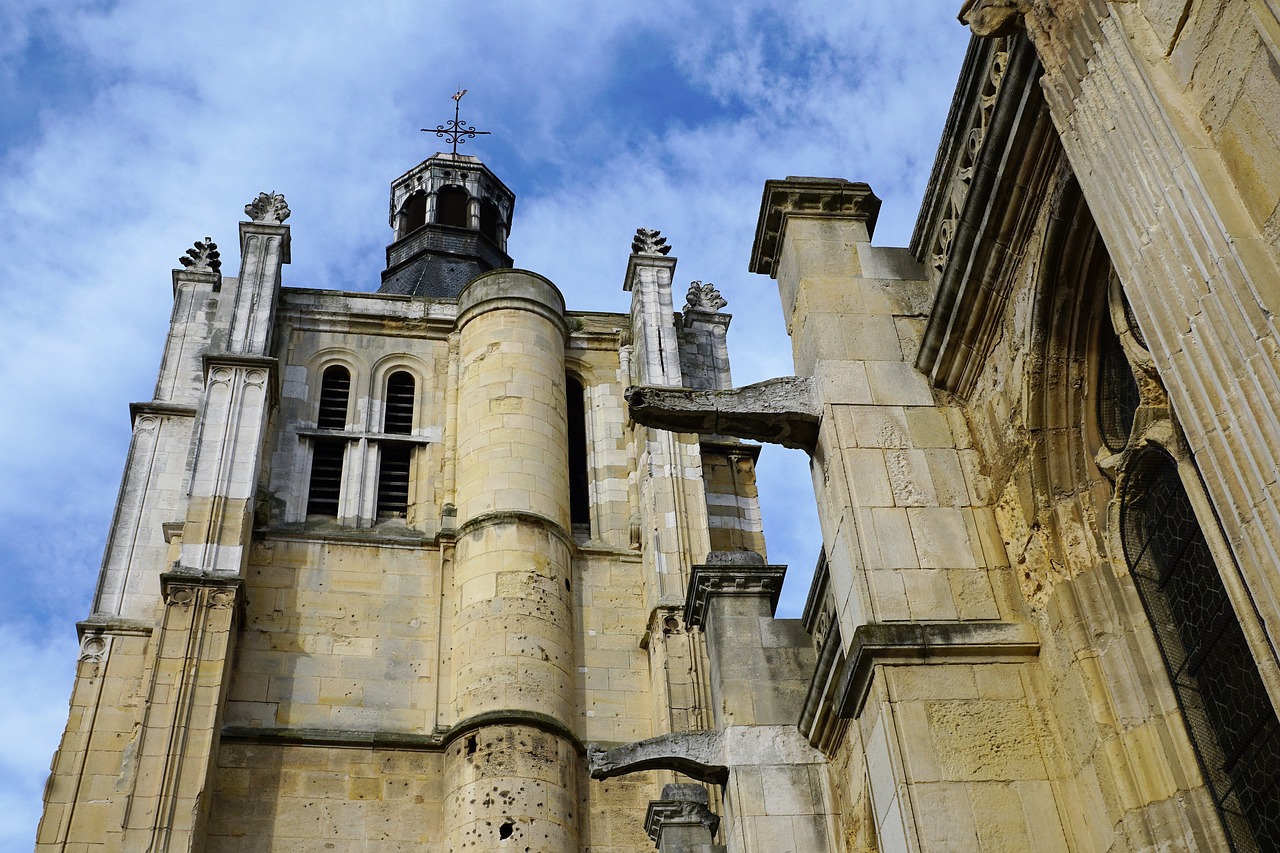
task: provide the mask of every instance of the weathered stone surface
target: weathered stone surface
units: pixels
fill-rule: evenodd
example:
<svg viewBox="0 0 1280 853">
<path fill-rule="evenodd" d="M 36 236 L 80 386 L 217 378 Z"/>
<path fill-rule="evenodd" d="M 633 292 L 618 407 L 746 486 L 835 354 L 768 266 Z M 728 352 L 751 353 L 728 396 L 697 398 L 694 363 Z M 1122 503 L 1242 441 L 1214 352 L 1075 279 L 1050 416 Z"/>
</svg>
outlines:
<svg viewBox="0 0 1280 853">
<path fill-rule="evenodd" d="M 625 395 L 632 418 L 645 425 L 680 432 L 692 432 L 725 435 L 780 444 L 787 447 L 810 450 L 815 442 L 820 414 L 810 378 L 784 377 L 725 391 L 695 391 L 646 386 L 628 388 Z"/>
</svg>

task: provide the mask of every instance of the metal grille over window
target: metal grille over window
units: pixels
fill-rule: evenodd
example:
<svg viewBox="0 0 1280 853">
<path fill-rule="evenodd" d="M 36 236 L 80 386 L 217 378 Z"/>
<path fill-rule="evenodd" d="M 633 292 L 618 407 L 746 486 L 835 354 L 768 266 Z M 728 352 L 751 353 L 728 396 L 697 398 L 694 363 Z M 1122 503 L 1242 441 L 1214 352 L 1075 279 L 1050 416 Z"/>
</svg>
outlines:
<svg viewBox="0 0 1280 853">
<path fill-rule="evenodd" d="M 383 443 L 381 449 L 381 459 L 378 483 L 377 512 L 378 518 L 404 518 L 407 512 L 410 470 L 411 445 L 395 443 L 391 444 Z"/>
<path fill-rule="evenodd" d="M 574 377 L 566 375 L 566 402 L 570 500 L 570 519 L 573 526 L 583 528 L 583 532 L 589 533 L 590 517 L 588 460 L 587 450 L 585 396 L 582 384 Z"/>
<path fill-rule="evenodd" d="M 337 517 L 338 513 L 344 453 L 346 442 L 340 439 L 315 439 L 308 497 L 307 514 Z"/>
<path fill-rule="evenodd" d="M 415 387 L 415 381 L 412 375 L 403 371 L 399 371 L 388 377 L 385 404 L 384 433 L 411 435 L 413 423 Z"/>
<path fill-rule="evenodd" d="M 1149 451 L 1136 461 L 1121 509 L 1121 531 L 1125 556 L 1151 623 L 1203 772 L 1235 851 L 1280 851 L 1280 724 L 1172 459 L 1160 452 Z"/>
<path fill-rule="evenodd" d="M 328 367 L 323 373 L 319 408 L 317 419 L 317 428 L 343 430 L 346 426 L 348 405 L 350 390 L 350 374 L 346 368 L 337 365 Z"/>
<path fill-rule="evenodd" d="M 1122 451 L 1127 444 L 1140 401 L 1140 392 L 1130 364 L 1119 339 L 1108 320 L 1104 318 L 1100 331 L 1098 368 L 1099 372 L 1097 410 L 1098 427 L 1105 447 L 1114 453 Z"/>
</svg>

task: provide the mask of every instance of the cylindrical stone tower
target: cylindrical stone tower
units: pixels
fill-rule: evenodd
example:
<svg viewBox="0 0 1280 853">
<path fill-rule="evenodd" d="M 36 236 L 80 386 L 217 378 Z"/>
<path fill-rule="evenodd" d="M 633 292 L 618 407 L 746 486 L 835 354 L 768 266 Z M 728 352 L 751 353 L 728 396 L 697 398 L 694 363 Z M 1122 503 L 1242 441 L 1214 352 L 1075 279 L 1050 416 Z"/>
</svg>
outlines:
<svg viewBox="0 0 1280 853">
<path fill-rule="evenodd" d="M 457 601 L 453 646 L 457 725 L 446 755 L 446 821 L 451 851 L 527 850 L 543 853 L 578 853 L 576 777 L 580 760 L 571 729 L 574 701 L 571 555 L 564 360 L 565 322 L 563 297 L 547 279 L 523 270 L 496 270 L 475 278 L 459 295 L 460 360 L 457 497 L 459 523 L 455 569 Z"/>
</svg>

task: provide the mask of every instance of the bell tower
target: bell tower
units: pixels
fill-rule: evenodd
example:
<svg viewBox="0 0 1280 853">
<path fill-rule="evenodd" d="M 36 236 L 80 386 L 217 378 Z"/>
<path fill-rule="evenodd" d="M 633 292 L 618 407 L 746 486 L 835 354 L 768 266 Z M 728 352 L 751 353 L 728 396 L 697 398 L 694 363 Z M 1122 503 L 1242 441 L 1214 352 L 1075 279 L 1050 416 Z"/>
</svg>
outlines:
<svg viewBox="0 0 1280 853">
<path fill-rule="evenodd" d="M 468 281 L 485 272 L 513 267 L 506 250 L 515 200 L 514 194 L 475 156 L 439 152 L 394 180 L 391 186 L 389 223 L 394 231 L 393 242 L 386 248 L 387 262 L 379 292 L 433 298 L 456 298 Z"/>
</svg>

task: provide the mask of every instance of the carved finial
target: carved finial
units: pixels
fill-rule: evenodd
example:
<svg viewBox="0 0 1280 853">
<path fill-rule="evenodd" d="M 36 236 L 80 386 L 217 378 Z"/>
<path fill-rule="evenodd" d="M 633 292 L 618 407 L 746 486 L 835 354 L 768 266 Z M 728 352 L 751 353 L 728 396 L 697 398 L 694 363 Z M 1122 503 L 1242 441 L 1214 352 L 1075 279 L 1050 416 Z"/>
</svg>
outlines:
<svg viewBox="0 0 1280 853">
<path fill-rule="evenodd" d="M 186 254 L 178 259 L 185 268 L 192 271 L 209 270 L 216 273 L 220 273 L 221 262 L 217 244 L 209 237 L 205 237 L 203 241 L 196 241 L 192 248 L 187 249 Z"/>
<path fill-rule="evenodd" d="M 649 254 L 666 255 L 671 251 L 671 247 L 667 245 L 667 238 L 661 237 L 661 231 L 643 228 L 638 228 L 632 243 L 632 254 Z"/>
<path fill-rule="evenodd" d="M 283 224 L 291 212 L 282 194 L 261 192 L 255 200 L 245 206 L 245 212 L 253 221 L 268 224 Z"/>
<path fill-rule="evenodd" d="M 683 310 L 687 313 L 693 311 L 709 313 L 715 313 L 727 306 L 727 302 L 713 284 L 694 280 L 690 285 Z"/>
</svg>

